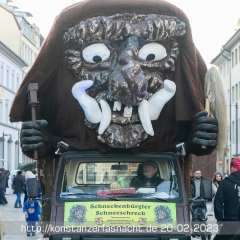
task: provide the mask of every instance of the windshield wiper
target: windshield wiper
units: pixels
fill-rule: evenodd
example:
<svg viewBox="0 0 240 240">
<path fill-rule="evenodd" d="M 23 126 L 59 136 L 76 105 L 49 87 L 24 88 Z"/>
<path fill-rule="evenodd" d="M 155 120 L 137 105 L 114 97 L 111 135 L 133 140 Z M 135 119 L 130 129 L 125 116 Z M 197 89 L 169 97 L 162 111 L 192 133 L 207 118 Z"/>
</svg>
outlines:
<svg viewBox="0 0 240 240">
<path fill-rule="evenodd" d="M 69 196 L 82 195 L 95 195 L 96 197 L 96 194 L 92 193 L 60 193 L 60 196 Z"/>
</svg>

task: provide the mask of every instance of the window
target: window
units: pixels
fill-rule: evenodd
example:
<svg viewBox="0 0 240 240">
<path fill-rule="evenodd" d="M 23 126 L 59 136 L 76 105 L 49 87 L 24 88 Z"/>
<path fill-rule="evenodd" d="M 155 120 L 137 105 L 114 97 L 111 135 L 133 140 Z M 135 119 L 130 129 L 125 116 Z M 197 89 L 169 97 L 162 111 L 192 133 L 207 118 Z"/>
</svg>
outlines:
<svg viewBox="0 0 240 240">
<path fill-rule="evenodd" d="M 230 99 L 230 90 L 227 90 L 227 103 L 229 103 Z"/>
<path fill-rule="evenodd" d="M 31 49 L 30 54 L 30 65 L 32 65 L 33 61 L 33 51 Z"/>
<path fill-rule="evenodd" d="M 8 124 L 9 118 L 8 120 L 9 106 L 9 102 L 7 99 L 5 102 L 5 123 Z"/>
<path fill-rule="evenodd" d="M 28 53 L 27 60 L 27 61 L 30 65 L 30 49 L 28 47 L 27 55 Z"/>
<path fill-rule="evenodd" d="M 12 84 L 11 88 L 14 92 L 15 79 L 15 73 L 16 72 L 12 71 Z"/>
<path fill-rule="evenodd" d="M 229 75 L 230 71 L 230 61 L 227 61 L 227 75 Z"/>
<path fill-rule="evenodd" d="M 232 60 L 231 58 L 232 64 L 232 69 L 234 66 L 234 52 L 232 52 Z"/>
<path fill-rule="evenodd" d="M 235 99 L 234 96 L 234 85 L 232 88 L 232 101 L 233 103 Z"/>
<path fill-rule="evenodd" d="M 24 43 L 22 41 L 22 47 L 21 51 L 22 49 L 21 53 L 22 51 L 22 56 L 21 56 L 24 61 L 25 52 L 24 54 L 25 47 L 24 49 Z"/>
<path fill-rule="evenodd" d="M 19 165 L 19 141 L 15 141 L 15 168 L 18 169 Z"/>
<path fill-rule="evenodd" d="M 58 190 L 60 197 L 67 201 L 69 200 L 68 194 L 76 194 L 75 198 L 87 198 L 91 195 L 98 195 L 99 199 L 95 201 L 101 200 L 105 191 L 109 194 L 113 196 L 116 189 L 122 189 L 123 193 L 126 194 L 128 199 L 139 199 L 139 195 L 134 193 L 130 195 L 127 195 L 129 188 L 135 188 L 139 193 L 146 194 L 143 198 L 151 195 L 156 192 L 164 192 L 169 200 L 169 201 L 173 201 L 178 198 L 181 192 L 179 185 L 178 178 L 176 174 L 176 167 L 174 159 L 167 158 L 161 155 L 159 158 L 155 158 L 150 161 L 155 163 L 154 166 L 145 164 L 147 168 L 156 168 L 156 178 L 158 179 L 155 185 L 149 184 L 149 191 L 144 190 L 146 182 L 138 182 L 137 176 L 138 177 L 143 175 L 143 162 L 148 159 L 143 158 L 133 159 L 130 157 L 106 159 L 101 158 L 96 161 L 96 159 L 86 159 L 77 157 L 64 159 L 63 164 L 64 170 L 59 180 L 59 186 Z M 119 198 L 125 199 L 124 195 Z M 164 182 L 160 180 L 164 178 Z"/>
<path fill-rule="evenodd" d="M 240 61 L 240 45 L 239 47 L 239 51 L 238 49 L 239 57 L 239 63 Z"/>
<path fill-rule="evenodd" d="M 220 68 L 220 75 L 222 78 L 222 71 L 223 73 L 222 69 L 222 65 Z"/>
<path fill-rule="evenodd" d="M 27 63 L 27 47 L 24 43 L 24 59 Z"/>
<path fill-rule="evenodd" d="M 240 97 L 240 83 L 238 84 L 239 88 L 239 92 L 238 90 L 239 94 L 239 99 Z"/>
<path fill-rule="evenodd" d="M 227 77 L 226 76 L 226 63 L 224 63 L 223 68 L 223 78 Z"/>
<path fill-rule="evenodd" d="M 232 139 L 231 140 L 234 145 L 235 141 L 235 130 L 234 121 L 232 121 L 232 134 L 231 132 L 232 136 Z"/>
<path fill-rule="evenodd" d="M 237 102 L 239 97 L 238 94 L 238 85 L 237 83 L 235 89 L 236 93 L 236 97 L 235 95 L 236 98 L 236 100 Z"/>
<path fill-rule="evenodd" d="M 6 85 L 9 89 L 9 80 L 10 82 L 9 77 L 9 70 L 10 72 L 9 67 L 7 67 L 6 78 Z"/>
<path fill-rule="evenodd" d="M 235 49 L 235 65 L 239 64 L 238 63 L 238 49 Z"/>
<path fill-rule="evenodd" d="M 3 159 L 4 159 L 3 153 L 3 149 L 4 145 L 3 142 L 4 140 L 2 136 L 0 139 L 0 158 Z M 3 167 L 4 165 L 4 161 L 0 161 L 0 166 Z"/>
<path fill-rule="evenodd" d="M 4 72 L 4 65 L 1 61 L 0 72 L 0 84 L 3 84 Z"/>
<path fill-rule="evenodd" d="M 238 139 L 238 143 L 239 143 L 240 137 L 240 131 L 237 132 Z M 240 125 L 240 117 L 238 120 L 238 129 Z"/>
<path fill-rule="evenodd" d="M 3 104 L 1 100 L 0 103 L 0 122 L 2 122 L 2 118 L 3 110 Z"/>
<path fill-rule="evenodd" d="M 17 79 L 16 88 L 16 92 L 18 90 L 19 86 L 19 74 L 17 74 Z"/>
</svg>

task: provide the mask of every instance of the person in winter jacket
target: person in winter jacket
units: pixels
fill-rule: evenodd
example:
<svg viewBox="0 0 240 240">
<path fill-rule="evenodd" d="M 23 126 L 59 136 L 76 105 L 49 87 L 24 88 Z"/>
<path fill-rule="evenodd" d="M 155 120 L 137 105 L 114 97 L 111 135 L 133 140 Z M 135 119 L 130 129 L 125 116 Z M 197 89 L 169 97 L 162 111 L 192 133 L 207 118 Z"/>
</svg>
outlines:
<svg viewBox="0 0 240 240">
<path fill-rule="evenodd" d="M 30 236 L 31 232 L 33 237 L 34 235 L 35 237 L 36 229 L 36 222 L 38 222 L 40 220 L 41 216 L 41 207 L 39 201 L 36 200 L 32 198 L 30 198 L 24 203 L 23 212 L 25 213 L 25 217 L 27 224 L 27 229 L 26 227 L 27 232 L 27 236 Z"/>
<path fill-rule="evenodd" d="M 219 172 L 215 172 L 212 180 L 212 193 L 213 197 L 215 196 L 220 183 L 222 181 L 223 177 L 221 173 Z"/>
<path fill-rule="evenodd" d="M 13 181 L 14 188 L 15 190 L 14 189 L 14 194 L 16 194 L 16 198 L 17 196 L 14 206 L 14 208 L 22 208 L 21 199 L 21 195 L 24 190 L 24 180 L 22 174 L 21 176 L 22 172 L 23 171 L 18 171 L 16 176 Z"/>
<path fill-rule="evenodd" d="M 240 199 L 240 158 L 232 158 L 230 165 L 230 170 L 231 174 L 227 177 L 223 179 L 219 185 L 218 189 L 215 196 L 214 204 L 214 208 L 215 218 L 217 219 L 218 223 L 222 225 L 221 229 L 220 234 L 215 236 L 214 240 L 223 239 L 229 240 L 233 238 L 235 233 L 237 229 L 237 220 L 238 218 L 237 213 L 237 209 Z"/>
<path fill-rule="evenodd" d="M 194 175 L 191 177 L 190 182 L 190 186 L 191 196 L 192 198 L 199 197 L 205 198 L 205 193 L 202 181 L 203 177 L 202 176 L 201 170 L 197 169 L 195 170 L 194 171 Z"/>
<path fill-rule="evenodd" d="M 8 203 L 7 199 L 6 199 L 5 195 L 6 181 L 7 181 L 6 179 L 6 175 L 4 173 L 5 169 L 4 168 L 0 168 L 0 205 L 4 205 Z"/>
</svg>

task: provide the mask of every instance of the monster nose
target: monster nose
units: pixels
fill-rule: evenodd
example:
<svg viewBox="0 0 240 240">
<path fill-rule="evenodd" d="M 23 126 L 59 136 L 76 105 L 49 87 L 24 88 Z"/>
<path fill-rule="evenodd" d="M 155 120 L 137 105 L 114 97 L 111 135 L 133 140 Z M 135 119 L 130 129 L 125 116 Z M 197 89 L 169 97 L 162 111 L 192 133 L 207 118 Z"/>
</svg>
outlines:
<svg viewBox="0 0 240 240">
<path fill-rule="evenodd" d="M 114 98 L 118 100 L 127 105 L 136 106 L 134 105 L 139 105 L 142 100 L 146 95 L 148 83 L 146 77 L 145 77 L 140 65 L 137 60 L 138 50 L 138 37 L 133 35 L 127 39 L 124 43 L 121 53 L 119 57 L 118 63 L 113 72 L 110 79 L 109 84 L 109 91 Z"/>
</svg>

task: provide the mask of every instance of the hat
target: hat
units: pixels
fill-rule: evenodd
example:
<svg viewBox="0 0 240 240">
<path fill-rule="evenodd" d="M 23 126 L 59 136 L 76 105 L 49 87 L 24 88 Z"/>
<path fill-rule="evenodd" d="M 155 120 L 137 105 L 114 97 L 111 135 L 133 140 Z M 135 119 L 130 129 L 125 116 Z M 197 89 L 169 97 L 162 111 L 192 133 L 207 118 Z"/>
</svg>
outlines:
<svg viewBox="0 0 240 240">
<path fill-rule="evenodd" d="M 22 171 L 17 171 L 17 174 L 21 175 L 22 173 Z"/>
<path fill-rule="evenodd" d="M 152 167 L 156 168 L 159 166 L 156 164 L 157 163 L 151 160 L 145 160 L 147 161 L 143 162 L 143 166 L 148 165 L 148 166 L 152 166 Z"/>
<path fill-rule="evenodd" d="M 234 167 L 238 170 L 236 171 L 240 171 L 240 158 L 232 158 L 231 163 L 230 161 L 230 166 L 233 167 Z"/>
</svg>

